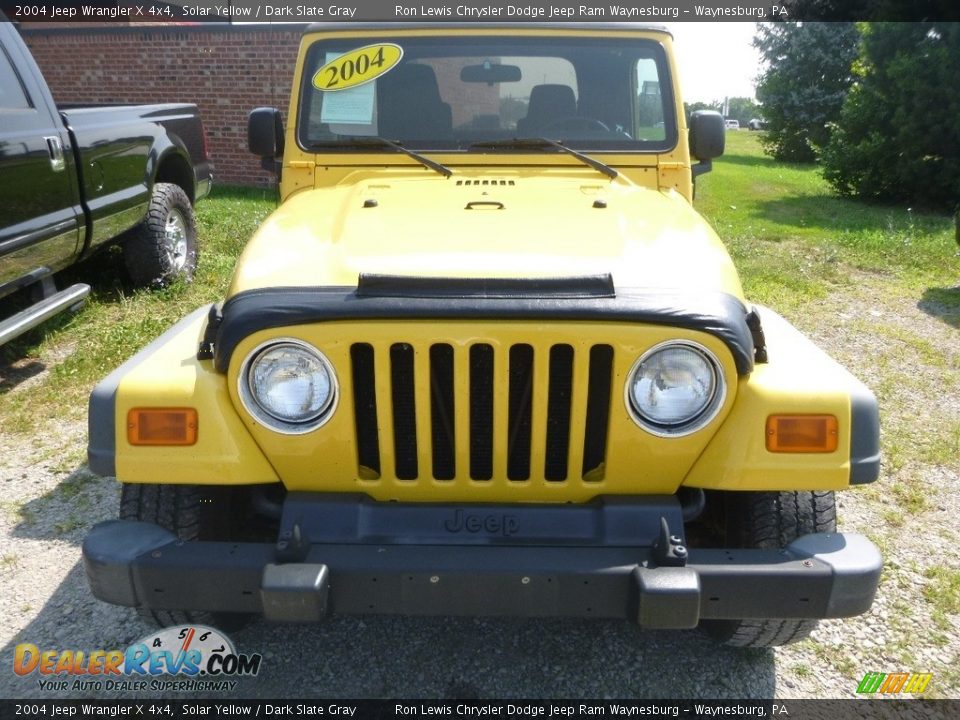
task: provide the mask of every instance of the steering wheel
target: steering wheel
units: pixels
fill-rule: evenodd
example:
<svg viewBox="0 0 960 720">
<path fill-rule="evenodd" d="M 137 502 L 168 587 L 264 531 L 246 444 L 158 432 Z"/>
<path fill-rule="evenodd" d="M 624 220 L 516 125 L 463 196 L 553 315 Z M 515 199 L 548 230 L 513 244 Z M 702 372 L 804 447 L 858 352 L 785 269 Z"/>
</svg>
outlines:
<svg viewBox="0 0 960 720">
<path fill-rule="evenodd" d="M 595 118 L 580 116 L 567 116 L 550 121 L 540 128 L 542 131 L 547 132 L 556 130 L 565 131 L 595 131 L 610 132 L 610 128 L 601 121 Z"/>
</svg>

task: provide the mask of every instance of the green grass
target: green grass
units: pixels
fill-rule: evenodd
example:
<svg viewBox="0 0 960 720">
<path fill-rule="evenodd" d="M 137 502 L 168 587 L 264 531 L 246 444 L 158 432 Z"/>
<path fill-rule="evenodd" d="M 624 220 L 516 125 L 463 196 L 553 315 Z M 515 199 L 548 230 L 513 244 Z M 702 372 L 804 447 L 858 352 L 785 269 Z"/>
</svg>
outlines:
<svg viewBox="0 0 960 720">
<path fill-rule="evenodd" d="M 960 570 L 941 566 L 927 568 L 924 574 L 928 581 L 927 585 L 923 589 L 924 598 L 931 607 L 930 615 L 937 629 L 931 637 L 931 642 L 936 646 L 942 646 L 947 644 L 948 640 L 944 633 L 949 635 L 955 632 L 953 624 L 947 615 L 960 616 Z"/>
<path fill-rule="evenodd" d="M 65 501 L 76 501 L 79 495 L 93 483 L 97 482 L 99 478 L 91 473 L 86 471 L 79 471 L 59 483 L 55 491 L 59 498 Z M 76 467 L 79 462 L 72 464 Z"/>
<path fill-rule="evenodd" d="M 28 525 L 36 522 L 36 517 L 33 511 L 27 507 L 26 503 L 18 501 L 0 500 L 0 510 L 7 518 L 11 522 Z"/>
<path fill-rule="evenodd" d="M 952 290 L 959 276 L 951 217 L 900 207 L 872 205 L 836 196 L 814 166 L 777 163 L 761 153 L 757 133 L 728 131 L 726 154 L 714 163 L 713 171 L 699 179 L 696 205 L 728 245 L 740 269 L 747 294 L 758 301 L 785 309 L 825 296 L 833 284 L 845 281 L 850 269 L 896 278 L 904 290 L 930 289 L 929 301 L 960 316 L 960 293 Z"/>
<path fill-rule="evenodd" d="M 947 371 L 957 369 L 956 361 L 951 362 L 944 352 L 944 346 L 935 344 L 927 339 L 921 337 L 907 329 L 902 327 L 880 323 L 873 323 L 870 330 L 875 333 L 881 335 L 900 346 L 912 355 L 914 359 L 926 365 Z"/>
<path fill-rule="evenodd" d="M 0 390 L 0 414 L 5 432 L 20 435 L 34 434 L 47 420 L 83 418 L 86 410 L 86 398 L 95 383 L 179 319 L 201 305 L 223 298 L 237 257 L 254 230 L 274 207 L 273 191 L 233 188 L 216 188 L 211 197 L 198 203 L 199 262 L 194 282 L 188 285 L 180 283 L 158 291 L 133 291 L 125 284 L 122 258 L 117 247 L 71 269 L 61 283 L 80 281 L 91 283 L 93 290 L 82 312 L 75 315 L 62 315 L 0 350 L 0 362 L 13 362 L 16 358 L 39 357 L 41 362 L 66 342 L 76 347 L 66 358 L 52 364 L 52 369 L 37 386 L 24 393 L 11 393 L 9 387 Z"/>
<path fill-rule="evenodd" d="M 939 465 L 956 467 L 960 459 L 960 424 L 954 423 L 948 423 L 944 425 L 938 425 L 932 433 L 933 437 L 922 447 L 922 457 L 926 462 Z"/>
<path fill-rule="evenodd" d="M 84 526 L 85 522 L 75 515 L 71 515 L 60 522 L 54 524 L 54 529 L 57 534 L 66 534 Z"/>
<path fill-rule="evenodd" d="M 915 515 L 922 513 L 929 507 L 928 499 L 930 492 L 920 481 L 906 476 L 902 481 L 894 482 L 889 489 L 897 503 L 899 512 Z"/>
<path fill-rule="evenodd" d="M 853 677 L 857 667 L 847 652 L 828 644 L 823 644 L 810 639 L 801 641 L 800 646 L 808 650 L 812 651 L 821 663 L 827 663 L 837 670 L 841 674 L 846 676 Z"/>
<path fill-rule="evenodd" d="M 943 566 L 935 566 L 927 569 L 924 576 L 929 580 L 923 592 L 925 598 L 937 611 L 947 614 L 960 615 L 960 570 Z"/>
</svg>

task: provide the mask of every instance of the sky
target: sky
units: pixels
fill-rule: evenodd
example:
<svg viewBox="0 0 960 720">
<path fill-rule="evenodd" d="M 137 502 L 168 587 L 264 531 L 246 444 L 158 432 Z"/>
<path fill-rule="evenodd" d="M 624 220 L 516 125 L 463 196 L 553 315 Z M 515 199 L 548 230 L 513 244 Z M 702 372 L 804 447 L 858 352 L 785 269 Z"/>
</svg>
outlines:
<svg viewBox="0 0 960 720">
<path fill-rule="evenodd" d="M 759 53 L 750 45 L 756 25 L 752 22 L 667 22 L 667 26 L 674 35 L 674 48 L 678 65 L 683 99 L 688 102 L 722 100 L 726 97 L 755 97 L 755 79 L 761 68 Z"/>
</svg>

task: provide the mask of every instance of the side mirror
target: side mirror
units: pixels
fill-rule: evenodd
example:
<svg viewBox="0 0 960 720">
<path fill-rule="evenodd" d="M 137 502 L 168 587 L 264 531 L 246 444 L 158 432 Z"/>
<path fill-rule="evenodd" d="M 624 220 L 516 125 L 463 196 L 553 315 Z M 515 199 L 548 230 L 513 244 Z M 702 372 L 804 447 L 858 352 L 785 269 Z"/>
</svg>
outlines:
<svg viewBox="0 0 960 720">
<path fill-rule="evenodd" d="M 278 109 L 267 107 L 259 107 L 250 112 L 248 118 L 248 145 L 249 151 L 267 161 L 273 161 L 277 156 L 282 155 L 284 147 L 284 130 L 282 116 Z"/>
<path fill-rule="evenodd" d="M 712 167 L 711 161 L 723 154 L 725 147 L 725 136 L 726 132 L 724 118 L 719 112 L 707 110 L 699 110 L 691 114 L 689 132 L 689 145 L 691 155 L 701 162 L 693 166 L 694 177 L 709 171 Z"/>
</svg>

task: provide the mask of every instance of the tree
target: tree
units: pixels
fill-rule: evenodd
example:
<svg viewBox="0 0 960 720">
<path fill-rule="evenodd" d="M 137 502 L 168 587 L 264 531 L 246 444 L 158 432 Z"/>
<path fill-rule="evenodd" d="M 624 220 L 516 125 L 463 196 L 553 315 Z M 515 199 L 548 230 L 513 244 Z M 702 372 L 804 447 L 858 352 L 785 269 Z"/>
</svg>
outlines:
<svg viewBox="0 0 960 720">
<path fill-rule="evenodd" d="M 846 99 L 823 157 L 825 177 L 839 192 L 882 201 L 902 201 L 954 210 L 960 201 L 960 23 L 864 23 L 861 55 L 855 66 L 857 81 Z"/>
<path fill-rule="evenodd" d="M 722 102 L 718 101 L 708 102 L 699 101 L 691 103 L 684 102 L 685 112 L 688 119 L 692 113 L 701 110 L 711 110 L 719 112 L 722 112 Z"/>
<path fill-rule="evenodd" d="M 762 114 L 761 109 L 752 98 L 740 97 L 729 98 L 727 103 L 728 109 L 727 118 L 738 120 L 741 127 L 746 127 L 748 122 L 752 119 L 756 118 Z"/>
<path fill-rule="evenodd" d="M 762 141 L 767 153 L 780 160 L 811 163 L 829 140 L 828 124 L 837 118 L 845 96 L 852 82 L 851 64 L 857 55 L 859 33 L 854 23 L 788 23 L 758 23 L 753 43 L 760 51 L 766 65 L 757 85 L 757 97 L 763 106 L 763 115 L 767 122 L 767 132 Z"/>
</svg>

